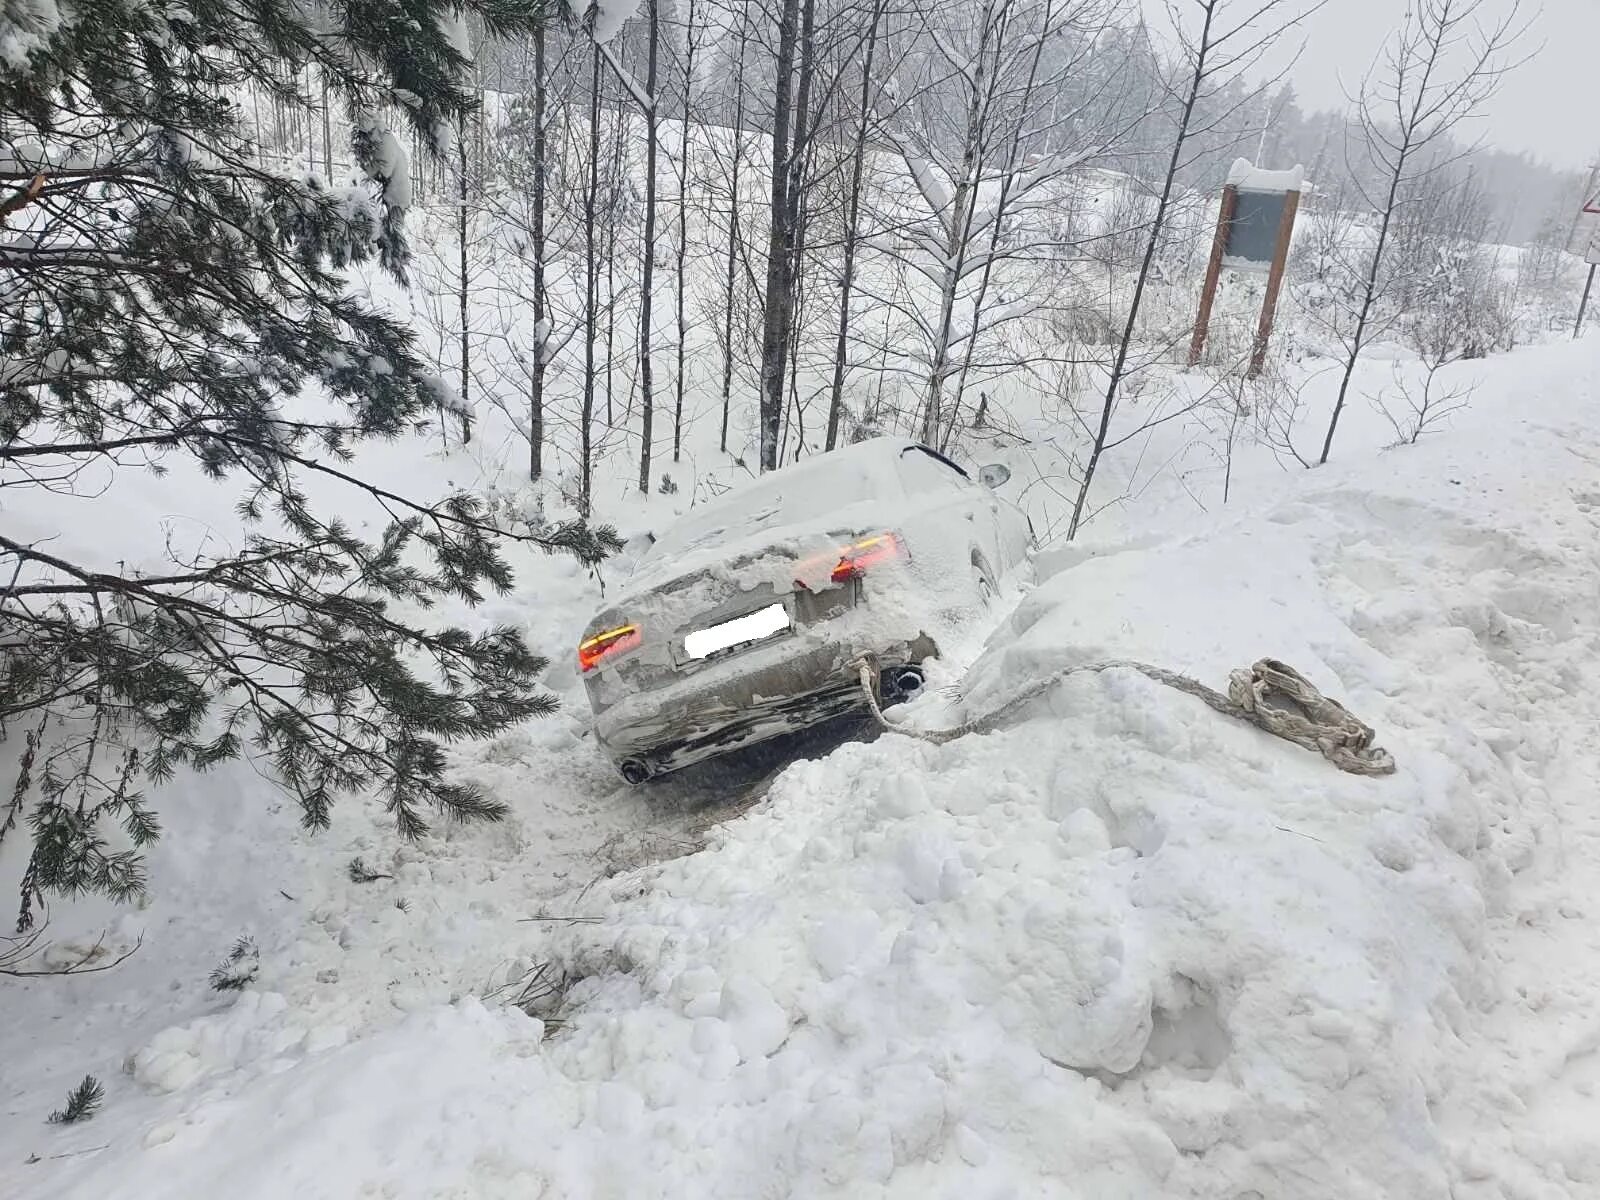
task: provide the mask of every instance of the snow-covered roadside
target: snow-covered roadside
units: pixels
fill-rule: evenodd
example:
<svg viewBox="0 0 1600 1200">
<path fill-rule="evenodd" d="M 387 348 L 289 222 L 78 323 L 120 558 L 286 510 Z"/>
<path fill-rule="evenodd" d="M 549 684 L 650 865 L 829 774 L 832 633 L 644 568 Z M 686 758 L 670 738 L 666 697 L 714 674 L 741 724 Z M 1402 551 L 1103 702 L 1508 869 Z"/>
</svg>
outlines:
<svg viewBox="0 0 1600 1200">
<path fill-rule="evenodd" d="M 1112 673 L 1066 682 L 1008 730 L 935 748 L 892 735 L 790 768 L 758 809 L 714 832 L 712 850 L 573 891 L 603 925 L 526 926 L 586 837 L 627 802 L 574 746 L 581 712 L 501 740 L 469 767 L 523 806 L 500 830 L 458 830 L 397 857 L 379 830 L 348 829 L 283 883 L 308 922 L 271 947 L 262 986 L 159 1035 L 130 1009 L 125 1037 L 108 1040 L 91 979 L 37 984 L 98 1015 L 82 1044 L 99 1072 L 117 1044 L 135 1051 L 104 1113 L 78 1130 L 36 1124 L 42 1079 L 22 1078 L 0 1137 L 8 1189 L 22 1196 L 632 1196 L 889 1195 L 1584 1197 L 1600 1188 L 1594 1139 L 1600 937 L 1588 915 L 1600 873 L 1595 730 L 1600 727 L 1600 450 L 1593 355 L 1580 345 L 1498 359 L 1474 409 L 1424 445 L 1289 477 L 1252 507 L 1209 519 L 1192 536 L 1062 553 L 967 677 L 965 704 L 978 711 L 1059 665 L 1116 654 L 1157 662 L 1214 682 L 1263 652 L 1287 659 L 1375 725 L 1402 767 L 1390 780 L 1357 779 L 1134 676 Z M 550 1039 L 532 1018 L 470 998 L 546 953 L 580 976 L 571 1023 Z M 361 851 L 395 881 L 344 883 L 341 860 Z M 253 916 L 228 910 L 192 917 L 212 940 Z M 955 719 L 958 705 L 931 695 L 914 717 L 931 725 Z M 471 962 L 486 973 L 482 989 L 460 985 Z"/>
</svg>

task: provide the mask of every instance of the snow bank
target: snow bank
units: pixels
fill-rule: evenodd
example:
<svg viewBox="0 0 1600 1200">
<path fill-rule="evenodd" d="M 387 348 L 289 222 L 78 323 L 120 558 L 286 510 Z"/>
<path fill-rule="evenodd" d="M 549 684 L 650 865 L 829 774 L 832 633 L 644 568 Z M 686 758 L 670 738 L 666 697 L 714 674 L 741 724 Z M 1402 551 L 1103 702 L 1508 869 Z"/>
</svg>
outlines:
<svg viewBox="0 0 1600 1200">
<path fill-rule="evenodd" d="M 893 734 L 790 767 L 752 812 L 714 831 L 711 849 L 569 893 L 566 910 L 604 920 L 562 929 L 552 952 L 576 982 L 559 1032 L 425 974 L 427 957 L 507 928 L 545 873 L 536 820 L 468 845 L 451 839 L 384 867 L 428 885 L 437 913 L 354 913 L 356 892 L 318 899 L 318 926 L 287 954 L 264 958 L 262 989 L 141 1042 L 114 1107 L 52 1147 L 100 1150 L 29 1167 L 18 1196 L 580 1197 L 945 1196 L 1412 1198 L 1588 1197 L 1600 1190 L 1594 1100 L 1600 948 L 1585 911 L 1600 882 L 1563 864 L 1593 859 L 1596 759 L 1600 497 L 1592 482 L 1600 441 L 1572 397 L 1593 394 L 1593 365 L 1569 352 L 1508 363 L 1503 407 L 1470 412 L 1434 443 L 1294 477 L 1253 512 L 1208 518 L 1200 535 L 1077 548 L 1042 558 L 1045 579 L 995 635 L 955 696 L 927 695 L 903 719 L 943 726 L 1079 661 L 1126 654 L 1213 681 L 1265 651 L 1286 658 L 1376 726 L 1401 765 L 1390 779 L 1359 778 L 1125 671 L 1073 676 L 1000 731 L 935 747 Z M 471 771 L 524 794 L 576 795 L 575 780 L 552 781 L 571 731 L 549 727 L 547 748 L 492 746 Z M 365 982 L 363 997 L 330 999 L 303 981 L 328 970 Z M 357 1009 L 381 1002 L 409 1014 L 385 1029 Z M 488 982 L 527 949 L 508 940 Z M 299 987 L 266 979 L 286 956 Z"/>
<path fill-rule="evenodd" d="M 1505 872 L 1487 832 L 1513 805 L 1509 776 L 1487 744 L 1459 730 L 1404 733 L 1418 713 L 1385 695 L 1430 691 L 1417 665 L 1395 664 L 1343 624 L 1309 533 L 1341 528 L 1350 513 L 1335 499 L 1184 546 L 1087 562 L 1039 588 L 972 672 L 975 708 L 1081 657 L 1133 650 L 1209 677 L 1274 647 L 1390 731 L 1404 768 L 1391 780 L 1357 779 L 1135 676 L 1116 673 L 1075 678 L 1010 730 L 934 748 L 893 737 L 791 769 L 763 808 L 728 830 L 716 850 L 668 865 L 575 962 L 627 967 L 587 987 L 585 1011 L 553 1060 L 638 1092 L 651 1144 L 670 1143 L 684 1107 L 715 1133 L 692 1177 L 696 1194 L 901 1195 L 1070 1186 L 1069 1196 L 1447 1196 L 1449 1155 L 1429 1116 L 1430 1089 L 1459 1043 L 1454 1027 L 1482 995 L 1478 971 L 1487 903 Z M 599 1177 L 624 1195 L 643 1181 L 629 1163 Z M 665 1149 L 650 1171 L 683 1166 Z"/>
</svg>

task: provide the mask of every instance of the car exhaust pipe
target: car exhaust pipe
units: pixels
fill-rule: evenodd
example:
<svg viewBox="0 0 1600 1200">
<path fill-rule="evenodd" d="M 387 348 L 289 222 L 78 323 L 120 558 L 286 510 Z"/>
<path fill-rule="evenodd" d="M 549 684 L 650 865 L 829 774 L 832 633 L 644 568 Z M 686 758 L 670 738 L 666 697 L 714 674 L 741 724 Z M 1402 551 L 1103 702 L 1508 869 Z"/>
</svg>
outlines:
<svg viewBox="0 0 1600 1200">
<path fill-rule="evenodd" d="M 627 783 L 636 786 L 645 782 L 654 774 L 644 761 L 637 759 L 625 759 L 619 765 L 620 772 Z"/>
<path fill-rule="evenodd" d="M 925 681 L 921 667 L 907 666 L 896 671 L 892 678 L 892 685 L 895 693 L 902 698 L 910 698 L 922 690 Z"/>
</svg>

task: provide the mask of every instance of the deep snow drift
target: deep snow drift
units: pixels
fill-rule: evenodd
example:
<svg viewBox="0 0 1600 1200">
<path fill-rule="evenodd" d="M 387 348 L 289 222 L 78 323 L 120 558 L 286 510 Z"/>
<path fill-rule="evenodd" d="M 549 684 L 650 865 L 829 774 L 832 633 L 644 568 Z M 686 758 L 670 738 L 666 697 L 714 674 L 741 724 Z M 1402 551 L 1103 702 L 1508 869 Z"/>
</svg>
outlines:
<svg viewBox="0 0 1600 1200">
<path fill-rule="evenodd" d="M 1229 507 L 1041 554 L 1038 583 L 1002 621 L 959 684 L 896 715 L 929 728 L 957 723 L 1072 662 L 1134 656 L 1217 684 L 1264 653 L 1289 661 L 1375 726 L 1400 765 L 1390 779 L 1357 778 L 1128 672 L 1073 676 L 1000 731 L 935 747 L 891 733 L 788 768 L 753 809 L 711 829 L 705 851 L 608 875 L 607 846 L 685 831 L 614 785 L 582 736 L 582 704 L 473 753 L 463 768 L 517 806 L 498 830 L 449 830 L 407 849 L 356 809 L 337 813 L 334 837 L 282 852 L 289 817 L 262 812 L 248 771 L 186 783 L 169 804 L 197 814 L 235 789 L 249 794 L 213 847 L 166 848 L 149 914 L 161 932 L 117 979 L 44 980 L 10 992 L 0 1179 L 15 1197 L 863 1197 L 1572 1198 L 1600 1195 L 1600 936 L 1591 909 L 1600 895 L 1600 434 L 1593 343 L 1528 351 L 1492 363 L 1472 408 L 1417 448 L 1348 451 L 1325 469 L 1273 476 Z M 571 639 L 592 596 L 584 580 L 546 568 L 521 602 L 553 646 Z M 546 960 L 575 981 L 559 1021 L 546 1025 L 492 993 Z M 262 976 L 236 999 L 208 995 L 202 974 L 248 921 L 262 943 Z M 41 1117 L 88 1068 L 108 1081 L 107 1109 L 81 1128 L 46 1128 Z M 349 883 L 342 866 L 353 852 L 394 879 Z"/>
</svg>

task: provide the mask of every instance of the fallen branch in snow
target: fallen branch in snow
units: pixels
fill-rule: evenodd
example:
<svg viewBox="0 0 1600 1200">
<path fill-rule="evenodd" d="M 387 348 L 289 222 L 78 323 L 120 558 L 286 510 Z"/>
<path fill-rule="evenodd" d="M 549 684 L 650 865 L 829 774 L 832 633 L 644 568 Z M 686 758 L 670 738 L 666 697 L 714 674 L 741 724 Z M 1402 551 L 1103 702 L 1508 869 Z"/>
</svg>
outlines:
<svg viewBox="0 0 1600 1200">
<path fill-rule="evenodd" d="M 1073 674 L 1130 668 L 1155 681 L 1198 698 L 1215 710 L 1321 754 L 1342 770 L 1361 775 L 1389 775 L 1397 769 L 1394 759 L 1386 750 L 1373 744 L 1376 732 L 1334 700 L 1324 696 L 1295 669 L 1273 658 L 1258 659 L 1251 668 L 1232 671 L 1227 695 L 1174 671 L 1130 660 L 1116 660 L 1072 666 L 1035 683 L 987 715 L 947 730 L 915 730 L 887 721 L 878 702 L 878 670 L 875 662 L 866 657 L 857 661 L 860 683 L 874 716 L 885 729 L 936 744 L 998 727 L 1004 718 Z"/>
<path fill-rule="evenodd" d="M 391 874 L 373 871 L 365 866 L 362 856 L 357 856 L 351 860 L 347 869 L 350 880 L 356 883 L 367 883 L 374 882 L 380 879 L 393 879 Z"/>
<path fill-rule="evenodd" d="M 67 958 L 61 946 L 41 940 L 49 922 L 47 918 L 29 930 L 14 936 L 0 937 L 0 976 L 18 978 L 91 974 L 110 970 L 124 962 L 142 947 L 142 934 L 129 948 L 106 960 L 105 933 L 86 949 L 70 951 L 72 958 Z M 43 965 L 35 966 L 33 960 L 43 955 Z"/>
<path fill-rule="evenodd" d="M 72 1124 L 91 1118 L 99 1108 L 104 1096 L 103 1085 L 92 1075 L 86 1075 L 77 1087 L 73 1089 L 63 1107 L 52 1112 L 46 1120 L 51 1124 Z"/>
<path fill-rule="evenodd" d="M 53 1161 L 73 1158 L 99 1152 L 108 1148 L 110 1143 L 107 1143 L 78 1150 L 54 1154 L 46 1156 L 41 1156 L 36 1153 L 23 1160 L 25 1164 L 31 1165 L 43 1161 Z"/>
<path fill-rule="evenodd" d="M 210 974 L 209 981 L 211 988 L 216 992 L 239 991 L 255 979 L 259 971 L 260 960 L 259 951 L 253 939 L 248 936 L 242 936 L 235 941 L 228 954 Z"/>
<path fill-rule="evenodd" d="M 558 1009 L 572 981 L 549 961 L 536 965 L 518 977 L 483 994 L 483 999 L 488 1002 L 511 994 L 506 1002 L 530 1016 L 548 1018 Z"/>
</svg>

